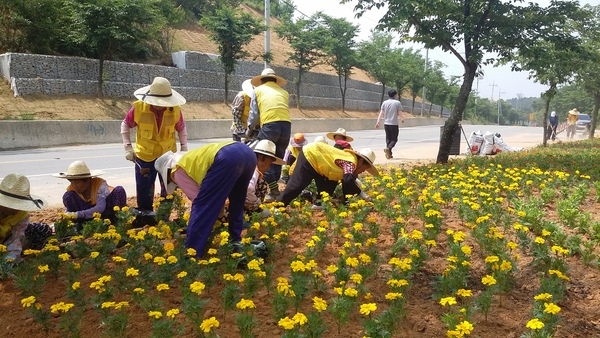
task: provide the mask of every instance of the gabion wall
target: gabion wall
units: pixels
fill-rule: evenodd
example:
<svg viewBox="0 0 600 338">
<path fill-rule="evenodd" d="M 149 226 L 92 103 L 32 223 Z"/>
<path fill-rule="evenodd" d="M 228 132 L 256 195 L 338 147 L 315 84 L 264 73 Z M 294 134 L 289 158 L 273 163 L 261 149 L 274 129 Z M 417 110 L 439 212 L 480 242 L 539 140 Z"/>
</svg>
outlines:
<svg viewBox="0 0 600 338">
<path fill-rule="evenodd" d="M 224 97 L 224 77 L 216 55 L 196 52 L 182 51 L 173 54 L 174 67 L 109 61 L 105 61 L 103 76 L 104 82 L 103 91 L 104 95 L 116 97 L 132 98 L 135 90 L 151 83 L 154 77 L 161 76 L 169 79 L 173 87 L 188 100 L 214 102 L 222 101 Z M 95 59 L 14 53 L 0 54 L 0 75 L 10 82 L 15 96 L 21 96 L 34 94 L 57 95 L 79 94 L 84 95 L 96 95 L 99 62 Z M 300 91 L 303 108 L 314 108 L 341 109 L 341 94 L 336 76 L 310 72 L 304 75 Z M 353 80 L 347 82 L 346 101 L 346 108 L 352 110 L 378 111 L 380 105 L 381 85 Z M 247 79 L 260 74 L 264 65 L 258 62 L 240 61 L 236 68 L 236 72 L 230 76 L 228 97 L 232 99 L 241 88 L 241 83 Z M 286 88 L 290 93 L 290 105 L 295 107 L 297 98 L 296 91 L 297 69 L 273 66 L 276 73 L 289 81 Z M 411 101 L 402 99 L 405 111 L 411 110 Z M 432 114 L 439 115 L 440 107 L 433 105 Z M 421 103 L 415 103 L 415 111 L 420 112 Z M 429 111 L 429 105 L 425 104 L 425 111 Z"/>
</svg>

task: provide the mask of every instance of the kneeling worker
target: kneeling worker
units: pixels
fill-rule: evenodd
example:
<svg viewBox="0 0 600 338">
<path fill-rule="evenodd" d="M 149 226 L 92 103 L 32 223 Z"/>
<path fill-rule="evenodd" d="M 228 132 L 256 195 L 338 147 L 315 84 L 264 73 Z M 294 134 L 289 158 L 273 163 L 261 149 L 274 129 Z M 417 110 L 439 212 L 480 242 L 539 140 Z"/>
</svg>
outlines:
<svg viewBox="0 0 600 338">
<path fill-rule="evenodd" d="M 349 149 L 340 150 L 320 142 L 305 145 L 300 152 L 296 162 L 296 168 L 285 189 L 279 197 L 277 201 L 287 205 L 305 189 L 311 182 L 314 178 L 317 188 L 318 195 L 322 192 L 327 192 L 330 196 L 334 193 L 339 181 L 342 181 L 342 188 L 344 196 L 349 195 L 360 194 L 364 196 L 356 183 L 356 179 L 359 174 L 366 171 L 375 176 L 379 175 L 378 171 L 374 166 L 375 154 L 371 149 L 367 148 L 356 151 Z M 318 204 L 313 206 L 313 210 L 319 210 L 323 208 Z"/>
</svg>

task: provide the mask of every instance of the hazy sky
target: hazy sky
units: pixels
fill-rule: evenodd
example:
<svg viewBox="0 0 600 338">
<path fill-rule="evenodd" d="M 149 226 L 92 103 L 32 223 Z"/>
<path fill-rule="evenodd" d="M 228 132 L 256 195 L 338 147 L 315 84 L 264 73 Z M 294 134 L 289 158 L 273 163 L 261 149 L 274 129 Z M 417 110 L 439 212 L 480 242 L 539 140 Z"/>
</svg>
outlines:
<svg viewBox="0 0 600 338">
<path fill-rule="evenodd" d="M 501 98 L 506 99 L 514 98 L 521 94 L 525 97 L 538 97 L 547 87 L 528 79 L 528 72 L 512 72 L 509 66 L 496 67 L 488 66 L 483 68 L 484 74 L 483 78 L 473 83 L 473 90 L 478 90 L 480 97 L 492 98 L 497 101 L 499 93 Z M 385 9 L 378 10 L 374 9 L 368 11 L 360 19 L 356 19 L 353 10 L 356 0 L 345 4 L 340 4 L 338 0 L 294 0 L 297 11 L 309 16 L 316 12 L 321 11 L 333 17 L 343 17 L 360 27 L 359 41 L 366 40 L 370 37 L 370 32 L 385 13 Z M 447 65 L 443 72 L 449 77 L 455 75 L 462 76 L 464 71 L 462 65 L 454 55 L 438 49 L 429 50 L 429 61 L 437 60 Z M 425 51 L 421 45 L 411 43 L 399 45 L 400 48 L 411 48 L 421 51 L 422 56 L 425 57 Z M 579 1 L 583 4 L 600 5 L 600 0 Z M 542 6 L 548 5 L 549 0 L 536 1 Z"/>
</svg>

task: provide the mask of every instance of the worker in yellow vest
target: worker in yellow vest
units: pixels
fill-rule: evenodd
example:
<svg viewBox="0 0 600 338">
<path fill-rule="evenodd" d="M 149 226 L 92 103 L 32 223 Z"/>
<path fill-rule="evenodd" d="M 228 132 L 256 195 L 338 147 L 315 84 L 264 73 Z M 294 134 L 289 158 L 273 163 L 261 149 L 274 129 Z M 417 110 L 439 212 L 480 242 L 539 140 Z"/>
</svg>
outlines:
<svg viewBox="0 0 600 338">
<path fill-rule="evenodd" d="M 192 202 L 190 216 L 186 233 L 185 247 L 195 249 L 197 258 L 203 256 L 207 249 L 208 240 L 214 225 L 227 199 L 229 199 L 229 239 L 234 252 L 241 252 L 241 233 L 243 229 L 244 217 L 244 208 L 247 196 L 248 187 L 257 166 L 257 157 L 263 154 L 252 150 L 248 145 L 240 142 L 229 141 L 220 143 L 211 143 L 184 153 L 175 154 L 171 152 L 167 152 L 156 161 L 156 168 L 163 180 L 167 181 L 170 191 L 178 186 Z M 269 153 L 269 163 L 276 159 Z"/>
<path fill-rule="evenodd" d="M 254 94 L 251 100 L 251 108 L 248 120 L 248 125 L 247 136 L 251 133 L 257 125 L 261 127 L 258 136 L 258 140 L 266 139 L 272 141 L 276 146 L 276 156 L 282 158 L 290 140 L 291 130 L 291 121 L 288 104 L 289 96 L 288 92 L 282 88 L 287 82 L 284 78 L 276 75 L 273 69 L 267 68 L 262 71 L 261 75 L 252 78 L 251 83 L 254 87 Z M 281 165 L 272 164 L 270 169 L 264 175 L 264 179 L 268 183 L 270 192 L 265 198 L 265 202 L 272 202 L 280 193 L 278 187 L 278 181 L 281 175 Z"/>
<path fill-rule="evenodd" d="M 233 100 L 231 105 L 233 122 L 230 129 L 234 141 L 241 141 L 241 139 L 245 137 L 250 108 L 251 97 L 254 91 L 250 78 L 242 83 L 242 91 L 239 92 Z"/>
<path fill-rule="evenodd" d="M 185 98 L 177 92 L 171 88 L 171 84 L 165 77 L 155 77 L 151 85 L 143 87 L 135 91 L 134 96 L 139 99 L 133 105 L 122 122 L 121 127 L 121 132 L 126 154 L 126 159 L 135 162 L 136 191 L 138 208 L 143 212 L 152 212 L 156 178 L 157 174 L 154 165 L 155 160 L 168 151 L 177 152 L 176 139 L 177 132 L 181 151 L 187 151 L 187 132 L 180 106 L 186 103 Z M 135 149 L 132 145 L 130 138 L 130 129 L 137 127 L 136 134 Z M 166 182 L 161 182 L 161 196 L 166 196 Z"/>
<path fill-rule="evenodd" d="M 350 195 L 359 195 L 364 198 L 368 197 L 357 184 L 356 179 L 360 173 L 366 171 L 375 176 L 380 175 L 374 165 L 375 155 L 371 149 L 365 148 L 358 151 L 347 149 L 341 150 L 320 142 L 314 142 L 303 147 L 295 163 L 296 167 L 285 188 L 277 200 L 287 206 L 295 198 L 314 180 L 316 184 L 318 196 L 323 192 L 332 195 L 341 180 L 343 196 Z M 314 211 L 323 209 L 318 200 L 313 207 Z"/>
<path fill-rule="evenodd" d="M 297 158 L 303 146 L 309 143 L 308 142 L 305 137 L 303 133 L 295 133 L 290 141 L 290 144 L 286 150 L 283 160 L 287 163 L 283 166 L 282 171 L 281 179 L 285 184 L 289 180 L 289 176 L 293 173 L 291 169 Z"/>
</svg>

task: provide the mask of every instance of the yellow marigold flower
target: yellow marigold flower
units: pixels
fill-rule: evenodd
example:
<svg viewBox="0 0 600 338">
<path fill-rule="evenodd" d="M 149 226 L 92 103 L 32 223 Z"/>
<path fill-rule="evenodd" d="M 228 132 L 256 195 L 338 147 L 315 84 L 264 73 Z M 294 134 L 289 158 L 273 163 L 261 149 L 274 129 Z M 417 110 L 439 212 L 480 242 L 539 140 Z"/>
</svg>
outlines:
<svg viewBox="0 0 600 338">
<path fill-rule="evenodd" d="M 172 255 L 167 258 L 167 262 L 170 264 L 176 264 L 178 261 L 177 257 L 176 257 Z"/>
<path fill-rule="evenodd" d="M 166 259 L 163 257 L 154 257 L 153 262 L 158 265 L 161 266 L 159 265 L 164 265 L 166 263 Z"/>
<path fill-rule="evenodd" d="M 193 248 L 189 248 L 186 250 L 186 254 L 189 256 L 196 256 L 196 250 Z M 209 255 L 210 253 L 210 248 L 209 250 Z M 212 318 L 214 318 L 213 316 Z"/>
<path fill-rule="evenodd" d="M 30 307 L 36 302 L 36 298 L 35 296 L 31 296 L 29 297 L 23 298 L 21 301 L 22 306 L 25 307 Z"/>
<path fill-rule="evenodd" d="M 134 268 L 128 268 L 126 271 L 126 276 L 129 277 L 138 276 L 139 274 L 139 270 Z"/>
<path fill-rule="evenodd" d="M 498 256 L 489 256 L 485 258 L 485 262 L 488 263 L 494 263 L 499 261 L 499 260 Z"/>
<path fill-rule="evenodd" d="M 437 244 L 435 240 L 426 240 L 425 243 L 426 246 L 433 247 L 437 246 Z"/>
<path fill-rule="evenodd" d="M 409 284 L 407 280 L 403 279 L 397 280 L 399 279 L 389 279 L 386 284 L 392 287 L 400 287 L 405 286 Z"/>
<path fill-rule="evenodd" d="M 233 280 L 239 282 L 239 283 L 243 283 L 245 280 L 245 279 L 244 275 L 240 274 L 241 273 L 237 273 L 233 276 Z"/>
<path fill-rule="evenodd" d="M 330 265 L 327 267 L 327 271 L 331 273 L 335 273 L 338 269 L 338 267 L 334 265 Z"/>
<path fill-rule="evenodd" d="M 49 270 L 49 266 L 47 265 L 40 265 L 37 267 L 40 273 L 48 272 Z"/>
<path fill-rule="evenodd" d="M 164 283 L 163 283 L 156 285 L 156 290 L 159 291 L 169 290 L 169 285 Z"/>
<path fill-rule="evenodd" d="M 261 260 L 256 259 L 252 259 L 252 260 L 248 262 L 247 266 L 249 270 L 259 270 L 261 269 L 260 264 L 261 266 Z"/>
<path fill-rule="evenodd" d="M 335 292 L 339 295 L 342 295 L 343 293 L 343 289 L 340 287 L 335 287 L 333 288 Z"/>
<path fill-rule="evenodd" d="M 133 291 L 134 293 L 141 294 L 145 292 L 146 291 L 142 288 L 138 287 L 139 288 L 135 288 Z"/>
<path fill-rule="evenodd" d="M 144 253 L 144 259 L 147 260 L 151 260 L 153 259 L 153 255 L 149 253 Z"/>
<path fill-rule="evenodd" d="M 212 264 L 220 262 L 220 259 L 215 257 L 213 257 L 209 259 L 208 262 L 210 264 Z"/>
<path fill-rule="evenodd" d="M 453 305 L 457 304 L 456 299 L 456 298 L 451 296 L 449 297 L 445 297 L 440 299 L 439 303 L 443 306 L 449 305 Z"/>
<path fill-rule="evenodd" d="M 344 295 L 351 297 L 356 297 L 358 295 L 358 291 L 356 289 L 352 288 L 346 288 L 344 291 Z"/>
<path fill-rule="evenodd" d="M 541 237 L 536 237 L 535 239 L 535 243 L 540 244 L 544 244 L 545 242 L 545 240 Z"/>
<path fill-rule="evenodd" d="M 470 290 L 464 289 L 460 289 L 458 290 L 457 290 L 456 294 L 462 297 L 471 297 L 472 295 L 472 291 Z"/>
<path fill-rule="evenodd" d="M 69 311 L 73 306 L 74 308 L 74 304 L 70 303 L 59 302 L 50 306 L 51 313 L 56 313 L 61 312 L 65 313 Z"/>
<path fill-rule="evenodd" d="M 117 310 L 119 310 L 124 307 L 128 307 L 129 306 L 129 302 L 125 301 L 121 301 L 123 302 L 119 302 L 114 305 L 114 308 Z"/>
<path fill-rule="evenodd" d="M 200 295 L 205 288 L 205 284 L 199 281 L 196 281 L 189 285 L 191 286 L 189 287 L 192 292 L 198 295 Z"/>
<path fill-rule="evenodd" d="M 148 314 L 149 317 L 156 319 L 160 319 L 162 316 L 162 312 L 158 311 L 149 311 Z"/>
<path fill-rule="evenodd" d="M 554 315 L 560 312 L 561 308 L 555 304 L 553 303 L 544 303 L 544 311 L 545 313 L 554 314 Z"/>
<path fill-rule="evenodd" d="M 187 272 L 185 271 L 183 271 L 181 272 L 177 275 L 178 280 L 179 279 L 181 279 L 187 276 Z"/>
<path fill-rule="evenodd" d="M 315 296 L 314 298 L 313 296 L 313 307 L 319 312 L 325 311 L 327 308 L 327 304 L 325 300 L 321 298 Z"/>
<path fill-rule="evenodd" d="M 255 307 L 255 305 L 253 301 L 248 299 L 241 298 L 241 300 L 236 304 L 236 308 L 241 309 L 239 310 L 254 309 Z"/>
<path fill-rule="evenodd" d="M 266 276 L 266 272 L 264 271 L 256 271 L 255 273 L 254 271 L 254 276 L 261 278 L 265 278 Z M 243 279 L 242 280 L 240 283 L 243 283 Z M 313 272 L 314 275 L 317 272 Z M 241 277 L 243 278 L 243 276 Z"/>
<path fill-rule="evenodd" d="M 509 249 L 514 250 L 518 247 L 518 244 L 514 242 L 511 241 L 506 244 L 506 245 Z"/>
<path fill-rule="evenodd" d="M 214 316 L 207 319 L 203 320 L 200 326 L 200 329 L 205 333 L 210 333 L 213 328 L 218 328 L 220 325 L 219 321 L 218 321 Z"/>
<path fill-rule="evenodd" d="M 111 308 L 115 306 L 115 302 L 111 301 L 109 302 L 104 302 L 101 304 L 101 308 L 103 309 L 107 308 Z"/>
<path fill-rule="evenodd" d="M 352 267 L 357 267 L 359 263 L 358 259 L 353 257 L 347 257 L 345 263 L 346 261 L 346 265 Z"/>
<path fill-rule="evenodd" d="M 167 254 L 167 255 L 172 251 L 174 250 L 174 244 L 171 242 L 166 242 L 163 246 L 163 248 Z"/>
<path fill-rule="evenodd" d="M 484 285 L 491 286 L 495 284 L 496 284 L 496 280 L 493 276 L 489 275 L 486 275 L 486 276 L 482 278 L 482 282 Z"/>
<path fill-rule="evenodd" d="M 288 317 L 286 316 L 278 321 L 278 326 L 280 326 L 284 328 L 286 330 L 291 330 L 295 328 L 296 322 Z"/>
<path fill-rule="evenodd" d="M 59 259 L 61 259 L 63 261 L 68 261 L 70 259 L 70 255 L 67 253 L 63 253 L 58 255 Z"/>
<path fill-rule="evenodd" d="M 4 253 L 7 252 L 7 247 L 5 245 L 1 244 L 0 245 L 0 253 Z"/>
<path fill-rule="evenodd" d="M 468 335 L 472 332 L 473 328 L 473 326 L 470 322 L 466 321 L 463 321 L 456 325 L 455 330 L 459 332 L 462 335 Z"/>
<path fill-rule="evenodd" d="M 544 327 L 544 323 L 539 320 L 538 318 L 534 318 L 534 319 L 529 320 L 526 325 L 527 328 L 534 330 L 538 330 L 543 328 Z"/>
<path fill-rule="evenodd" d="M 292 318 L 293 321 L 301 326 L 307 323 L 308 320 L 306 316 L 302 313 L 298 312 Z"/>
<path fill-rule="evenodd" d="M 355 273 L 350 276 L 350 278 L 353 282 L 357 284 L 361 284 L 363 278 L 361 274 Z"/>
<path fill-rule="evenodd" d="M 415 257 L 419 257 L 420 255 L 420 253 L 418 249 L 413 249 L 408 253 L 412 256 Z"/>
<path fill-rule="evenodd" d="M 71 287 L 73 289 L 71 290 L 76 290 L 80 288 L 80 282 L 76 281 L 78 282 L 74 282 Z"/>
<path fill-rule="evenodd" d="M 385 295 L 385 299 L 390 300 L 394 300 L 402 298 L 402 293 L 396 292 L 390 292 Z"/>
<path fill-rule="evenodd" d="M 374 303 L 365 303 L 367 304 L 362 304 L 360 307 L 360 313 L 363 315 L 367 316 L 371 314 L 373 312 L 377 310 L 377 305 Z"/>
<path fill-rule="evenodd" d="M 508 271 L 512 269 L 512 263 L 509 261 L 503 260 L 500 266 L 500 269 L 503 271 Z"/>
<path fill-rule="evenodd" d="M 180 313 L 180 310 L 178 308 L 174 308 L 169 310 L 168 310 L 166 314 L 167 317 L 173 319 L 176 315 Z"/>
</svg>

